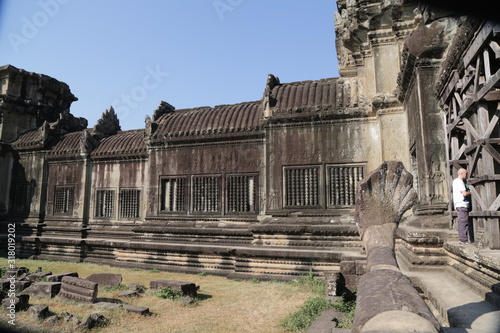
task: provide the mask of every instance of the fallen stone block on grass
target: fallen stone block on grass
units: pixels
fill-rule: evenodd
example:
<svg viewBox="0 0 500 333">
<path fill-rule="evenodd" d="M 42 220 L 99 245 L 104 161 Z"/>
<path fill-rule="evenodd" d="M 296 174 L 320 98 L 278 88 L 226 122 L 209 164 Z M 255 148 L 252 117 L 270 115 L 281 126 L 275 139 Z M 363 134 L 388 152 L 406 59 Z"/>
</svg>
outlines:
<svg viewBox="0 0 500 333">
<path fill-rule="evenodd" d="M 48 316 L 49 312 L 49 307 L 46 305 L 33 305 L 29 307 L 28 311 L 28 315 L 33 318 L 39 320 L 45 319 Z"/>
<path fill-rule="evenodd" d="M 98 273 L 88 276 L 86 279 L 93 282 L 98 283 L 99 286 L 108 286 L 115 287 L 119 285 L 122 281 L 122 275 L 120 274 L 104 273 Z"/>
<path fill-rule="evenodd" d="M 165 287 L 171 287 L 175 291 L 179 291 L 183 295 L 191 296 L 192 297 L 196 297 L 199 286 L 197 286 L 193 283 L 186 282 L 173 280 L 154 280 L 150 282 L 150 289 L 159 289 Z"/>
<path fill-rule="evenodd" d="M 50 282 L 61 282 L 63 277 L 65 276 L 78 277 L 78 273 L 76 272 L 72 272 L 68 273 L 56 274 L 48 276 L 47 277 L 47 281 Z"/>
<path fill-rule="evenodd" d="M 19 296 L 8 298 L 6 298 L 2 300 L 2 305 L 5 311 L 10 312 L 13 310 L 16 312 L 26 310 L 29 306 L 29 295 L 17 295 Z"/>
<path fill-rule="evenodd" d="M 19 293 L 31 285 L 32 282 L 23 280 L 24 281 L 18 280 L 14 280 L 14 281 L 7 279 L 2 279 L 4 280 L 0 280 L 0 291 L 5 293 L 5 294 L 11 291 L 11 284 L 13 283 L 14 284 L 14 288 L 13 290 L 17 293 Z"/>
<path fill-rule="evenodd" d="M 27 294 L 34 297 L 48 298 L 52 298 L 56 296 L 60 292 L 62 283 L 60 282 L 36 282 L 21 292 L 24 294 Z"/>
<path fill-rule="evenodd" d="M 92 305 L 93 307 L 108 308 L 119 308 L 123 307 L 123 305 L 118 303 L 106 302 L 97 302 Z"/>
<path fill-rule="evenodd" d="M 80 329 L 91 329 L 97 327 L 101 327 L 105 326 L 109 324 L 110 320 L 105 317 L 99 313 L 93 313 L 78 325 L 79 330 Z"/>
<path fill-rule="evenodd" d="M 48 271 L 46 272 L 38 272 L 27 275 L 26 279 L 27 278 L 30 281 L 39 281 L 43 279 L 45 277 L 52 275 L 52 272 Z"/>
<path fill-rule="evenodd" d="M 53 315 L 49 317 L 44 320 L 45 323 L 51 324 L 53 325 L 59 322 L 61 319 L 60 317 L 56 315 Z"/>
<path fill-rule="evenodd" d="M 79 325 L 80 324 L 80 320 L 75 316 L 74 315 L 67 312 L 63 312 L 60 314 L 60 318 L 66 322 L 71 322 L 75 324 L 75 325 Z"/>
<path fill-rule="evenodd" d="M 138 293 L 144 293 L 147 288 L 143 285 L 135 283 L 131 283 L 128 285 L 128 289 L 131 290 L 132 290 Z"/>
<path fill-rule="evenodd" d="M 123 305 L 123 307 L 126 311 L 134 313 L 137 313 L 141 315 L 146 316 L 151 314 L 148 307 L 144 307 L 131 305 Z"/>
<path fill-rule="evenodd" d="M 27 288 L 32 284 L 32 281 L 22 280 L 17 280 L 14 282 L 15 288 L 16 293 L 20 293 L 21 292 Z"/>
<path fill-rule="evenodd" d="M 71 300 L 79 302 L 94 303 L 97 296 L 98 290 L 98 284 L 94 282 L 79 278 L 70 276 L 66 276 L 62 278 L 62 282 L 61 289 L 58 295 L 60 297 L 67 300 Z"/>
</svg>

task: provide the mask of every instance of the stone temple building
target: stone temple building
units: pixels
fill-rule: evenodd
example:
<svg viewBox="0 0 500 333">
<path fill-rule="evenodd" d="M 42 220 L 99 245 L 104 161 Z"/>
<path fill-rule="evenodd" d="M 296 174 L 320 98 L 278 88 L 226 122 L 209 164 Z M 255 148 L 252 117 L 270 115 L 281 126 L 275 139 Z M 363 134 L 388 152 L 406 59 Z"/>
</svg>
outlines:
<svg viewBox="0 0 500 333">
<path fill-rule="evenodd" d="M 411 271 L 439 270 L 447 272 L 500 305 L 500 267 L 500 127 L 500 25 L 480 17 L 469 16 L 449 8 L 434 8 L 417 1 L 337 0 L 335 28 L 340 77 L 298 82 L 281 82 L 277 76 L 269 74 L 260 100 L 231 105 L 178 109 L 163 100 L 145 121 L 144 127 L 123 132 L 113 108 L 108 109 L 93 127 L 69 111 L 76 98 L 64 82 L 8 65 L 0 67 L 0 216 L 3 235 L 9 223 L 15 223 L 19 257 L 103 263 L 114 265 L 197 273 L 201 272 L 243 278 L 291 279 L 312 272 L 318 276 L 341 271 L 348 287 L 355 289 L 365 255 L 353 218 L 356 183 L 386 160 L 399 160 L 412 172 L 419 200 L 397 230 L 398 259 Z M 467 248 L 459 245 L 454 222 L 456 214 L 450 203 L 451 182 L 460 166 L 468 169 L 472 191 L 475 246 Z"/>
</svg>

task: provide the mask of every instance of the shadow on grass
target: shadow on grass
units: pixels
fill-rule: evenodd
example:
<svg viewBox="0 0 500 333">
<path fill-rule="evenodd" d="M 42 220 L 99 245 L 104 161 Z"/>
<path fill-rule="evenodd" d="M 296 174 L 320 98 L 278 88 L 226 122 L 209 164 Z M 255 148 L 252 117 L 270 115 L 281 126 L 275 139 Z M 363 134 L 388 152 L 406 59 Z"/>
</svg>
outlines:
<svg viewBox="0 0 500 333">
<path fill-rule="evenodd" d="M 94 303 L 105 302 L 119 304 L 125 304 L 125 302 L 119 299 L 113 298 L 97 297 Z"/>
<path fill-rule="evenodd" d="M 196 297 L 197 299 L 201 301 L 209 299 L 213 297 L 212 295 L 198 293 Z"/>
</svg>

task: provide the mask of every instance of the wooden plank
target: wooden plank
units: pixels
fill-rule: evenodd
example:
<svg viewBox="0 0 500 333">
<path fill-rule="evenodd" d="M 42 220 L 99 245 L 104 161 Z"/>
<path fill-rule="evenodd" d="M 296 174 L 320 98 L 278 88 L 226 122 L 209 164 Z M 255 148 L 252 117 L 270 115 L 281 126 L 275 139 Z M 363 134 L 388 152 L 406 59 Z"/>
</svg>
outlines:
<svg viewBox="0 0 500 333">
<path fill-rule="evenodd" d="M 499 118 L 500 118 L 500 101 L 497 105 L 497 109 L 496 109 L 495 113 L 490 121 L 488 126 L 485 132 L 484 136 L 485 138 L 489 138 L 495 127 L 497 126 Z"/>
<path fill-rule="evenodd" d="M 494 91 L 489 91 L 483 98 L 484 100 L 489 101 L 495 101 L 500 100 L 500 90 L 492 90 Z"/>
<path fill-rule="evenodd" d="M 465 114 L 465 113 L 470 111 L 470 108 L 474 105 L 486 95 L 493 87 L 496 84 L 500 81 L 500 69 L 493 75 L 492 75 L 490 80 L 486 82 L 480 90 L 476 93 L 475 98 L 465 100 L 464 105 L 460 110 L 457 117 L 451 124 L 446 127 L 450 131 L 457 126 Z"/>
<path fill-rule="evenodd" d="M 492 217 L 500 217 L 500 211 L 471 211 L 473 212 L 469 212 L 469 216 L 472 217 L 478 217 L 476 218 L 483 217 L 487 217 L 485 218 Z"/>
<path fill-rule="evenodd" d="M 483 199 L 482 199 L 480 195 L 474 187 L 470 187 L 470 189 L 472 196 L 476 202 L 477 203 L 478 203 L 482 210 L 485 211 L 487 210 L 487 206 Z"/>
<path fill-rule="evenodd" d="M 493 249 L 500 249 L 500 224 L 498 219 L 489 219 L 488 222 L 489 222 L 490 244 L 490 248 Z"/>
<path fill-rule="evenodd" d="M 459 158 L 464 152 L 467 147 L 465 144 L 462 144 L 462 146 L 460 148 L 453 157 L 452 159 L 455 160 L 459 159 Z"/>
<path fill-rule="evenodd" d="M 486 81 L 488 81 L 491 77 L 491 72 L 490 63 L 489 52 L 486 48 L 483 52 L 484 71 Z"/>
<path fill-rule="evenodd" d="M 495 25 L 493 22 L 486 22 L 480 30 L 467 51 L 464 55 L 463 58 L 464 67 L 467 68 L 471 61 L 475 58 L 491 36 Z"/>
<path fill-rule="evenodd" d="M 470 165 L 470 169 L 469 173 L 471 174 L 475 174 L 475 170 L 477 166 L 478 162 L 477 164 L 479 158 L 481 149 L 479 148 L 482 146 L 478 146 L 478 148 L 475 153 L 473 157 Z"/>
<path fill-rule="evenodd" d="M 461 96 L 456 92 L 454 94 L 455 99 L 457 102 L 460 108 L 462 107 L 463 103 Z"/>
<path fill-rule="evenodd" d="M 472 185 L 483 182 L 490 181 L 500 181 L 500 175 L 498 174 L 494 174 L 496 175 L 484 175 L 468 178 L 467 182 Z"/>
<path fill-rule="evenodd" d="M 483 147 L 491 156 L 492 157 L 498 162 L 496 163 L 500 163 L 500 154 L 489 144 L 485 144 Z"/>
<path fill-rule="evenodd" d="M 495 58 L 498 59 L 500 58 L 500 46 L 496 41 L 492 40 L 489 44 L 490 48 L 492 49 L 495 54 Z"/>
<path fill-rule="evenodd" d="M 488 210 L 493 211 L 495 211 L 499 209 L 500 207 L 500 195 L 497 196 L 497 197 L 491 205 Z"/>
<path fill-rule="evenodd" d="M 473 88 L 474 93 L 477 93 L 479 89 L 479 80 L 480 76 L 478 72 L 479 68 L 481 68 L 481 64 L 482 58 L 480 57 L 478 57 L 476 61 L 476 68 L 477 70 L 475 74 L 476 74 L 474 80 L 474 90 Z"/>
<path fill-rule="evenodd" d="M 457 83 L 460 79 L 457 70 L 453 70 L 450 75 L 450 78 L 448 83 L 445 87 L 440 95 L 440 99 L 441 105 L 447 104 L 447 102 L 454 91 Z"/>
<path fill-rule="evenodd" d="M 482 138 L 481 136 L 470 122 L 467 118 L 463 118 L 463 121 L 466 126 L 467 130 L 467 132 L 473 136 L 475 140 L 479 140 Z"/>
</svg>

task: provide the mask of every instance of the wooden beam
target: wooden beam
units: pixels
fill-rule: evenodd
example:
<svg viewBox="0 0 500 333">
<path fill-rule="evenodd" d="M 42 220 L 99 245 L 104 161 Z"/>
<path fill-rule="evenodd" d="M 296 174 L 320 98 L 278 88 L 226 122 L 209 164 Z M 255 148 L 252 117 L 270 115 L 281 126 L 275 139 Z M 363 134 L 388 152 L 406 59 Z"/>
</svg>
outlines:
<svg viewBox="0 0 500 333">
<path fill-rule="evenodd" d="M 484 175 L 472 177 L 467 179 L 468 184 L 474 185 L 480 183 L 490 181 L 500 181 L 500 175 L 496 174 L 494 175 Z"/>
<path fill-rule="evenodd" d="M 482 146 L 479 146 L 474 155 L 471 162 L 470 167 L 469 173 L 472 174 L 474 174 L 474 172 L 477 166 L 478 158 L 479 160 L 479 155 L 481 150 L 480 147 Z"/>
<path fill-rule="evenodd" d="M 500 215 L 500 211 L 473 211 L 469 213 L 470 218 L 471 217 L 499 217 Z"/>
<path fill-rule="evenodd" d="M 488 210 L 491 211 L 497 211 L 500 207 L 500 195 L 497 196 L 497 197 L 489 208 Z"/>
<path fill-rule="evenodd" d="M 472 196 L 474 199 L 479 205 L 483 211 L 486 211 L 488 207 L 487 206 L 485 202 L 483 200 L 480 195 L 475 188 L 471 186 L 470 189 Z"/>
<path fill-rule="evenodd" d="M 498 59 L 500 58 L 500 46 L 496 41 L 492 40 L 489 44 L 490 48 L 492 49 L 495 54 L 495 58 Z"/>
<path fill-rule="evenodd" d="M 500 118 L 500 101 L 497 105 L 497 109 L 496 109 L 495 113 L 489 123 L 488 127 L 485 132 L 484 136 L 485 138 L 489 138 L 495 127 L 497 126 L 499 118 Z"/>
<path fill-rule="evenodd" d="M 478 140 L 482 138 L 481 136 L 470 122 L 467 118 L 463 118 L 463 121 L 466 126 L 467 132 L 468 132 L 473 136 L 475 140 Z"/>
<path fill-rule="evenodd" d="M 494 91 L 489 91 L 483 98 L 484 100 L 489 101 L 495 101 L 500 100 L 500 90 L 492 90 Z"/>
<path fill-rule="evenodd" d="M 488 81 L 491 77 L 491 72 L 489 54 L 489 52 L 486 48 L 483 52 L 484 64 L 484 72 L 486 81 Z"/>
<path fill-rule="evenodd" d="M 486 151 L 498 162 L 496 163 L 500 163 L 500 155 L 490 144 L 486 144 L 483 146 Z"/>
<path fill-rule="evenodd" d="M 447 130 L 451 131 L 451 129 L 455 128 L 467 112 L 469 112 L 471 107 L 485 96 L 488 92 L 492 90 L 494 86 L 500 81 L 500 68 L 495 74 L 491 76 L 491 79 L 486 82 L 480 90 L 476 93 L 475 98 L 468 99 L 464 100 L 464 104 L 459 111 L 457 116 L 451 124 L 447 126 Z"/>
<path fill-rule="evenodd" d="M 467 52 L 464 54 L 463 59 L 464 66 L 466 69 L 473 59 L 477 56 L 480 51 L 484 46 L 490 37 L 495 26 L 495 23 L 487 21 L 479 31 L 476 36 L 469 48 Z"/>
<path fill-rule="evenodd" d="M 457 160 L 464 152 L 467 147 L 465 144 L 462 144 L 462 146 L 460 148 L 453 157 L 452 160 Z"/>
</svg>

